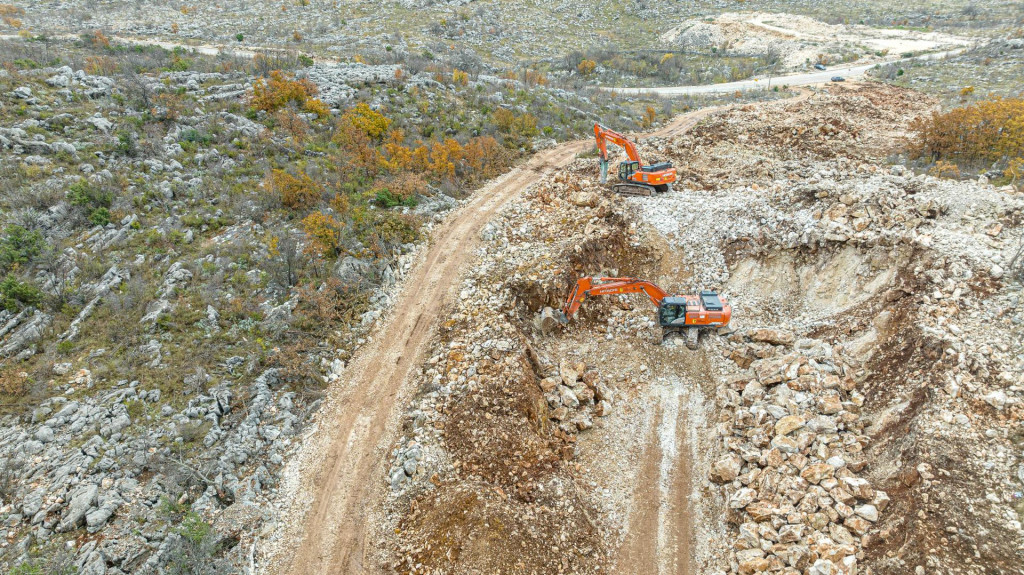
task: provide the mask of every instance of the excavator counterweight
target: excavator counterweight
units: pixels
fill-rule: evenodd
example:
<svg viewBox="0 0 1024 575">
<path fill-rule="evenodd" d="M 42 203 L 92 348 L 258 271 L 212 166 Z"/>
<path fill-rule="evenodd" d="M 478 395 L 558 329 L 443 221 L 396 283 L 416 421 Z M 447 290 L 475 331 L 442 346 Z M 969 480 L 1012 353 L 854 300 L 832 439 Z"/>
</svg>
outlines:
<svg viewBox="0 0 1024 575">
<path fill-rule="evenodd" d="M 657 309 L 657 318 L 661 331 L 661 340 L 678 334 L 685 335 L 687 347 L 696 350 L 700 328 L 723 327 L 730 322 L 732 307 L 715 291 L 702 291 L 695 295 L 671 295 L 650 281 L 627 277 L 614 278 L 610 277 L 580 277 L 567 297 L 562 309 L 551 314 L 561 323 L 566 324 L 575 314 L 586 299 L 592 296 L 638 293 L 643 292 Z"/>
<path fill-rule="evenodd" d="M 642 161 L 634 143 L 624 136 L 597 123 L 594 128 L 599 153 L 600 163 L 601 184 L 607 184 L 608 160 L 607 144 L 611 143 L 623 148 L 628 159 L 620 163 L 618 169 L 618 177 L 621 183 L 614 184 L 615 192 L 627 195 L 640 195 L 649 196 L 656 192 L 665 192 L 671 190 L 671 185 L 676 179 L 676 170 L 669 161 L 645 165 Z"/>
</svg>

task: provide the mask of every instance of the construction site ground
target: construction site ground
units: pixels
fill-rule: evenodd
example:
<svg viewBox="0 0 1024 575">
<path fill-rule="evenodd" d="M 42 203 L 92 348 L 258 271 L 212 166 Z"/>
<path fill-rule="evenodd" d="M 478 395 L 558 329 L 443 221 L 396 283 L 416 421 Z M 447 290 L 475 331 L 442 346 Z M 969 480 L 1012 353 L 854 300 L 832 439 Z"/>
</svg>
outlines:
<svg viewBox="0 0 1024 575">
<path fill-rule="evenodd" d="M 673 193 L 625 199 L 600 186 L 591 141 L 566 144 L 546 151 L 480 190 L 436 229 L 390 313 L 348 367 L 290 465 L 257 560 L 261 571 L 277 573 L 812 573 L 1019 573 L 1024 562 L 1021 493 L 1024 477 L 1020 285 L 1009 278 L 1009 261 L 1020 239 L 1024 196 L 982 181 L 939 180 L 888 162 L 905 147 L 905 125 L 936 104 L 918 93 L 877 84 L 849 83 L 778 102 L 704 110 L 680 118 L 640 142 L 644 158 L 672 160 L 681 175 Z M 719 288 L 735 307 L 730 328 L 703 334 L 697 352 L 673 341 L 658 346 L 652 305 L 640 295 L 590 299 L 567 327 L 543 331 L 537 318 L 544 307 L 557 307 L 580 274 L 649 278 L 673 293 Z"/>
</svg>

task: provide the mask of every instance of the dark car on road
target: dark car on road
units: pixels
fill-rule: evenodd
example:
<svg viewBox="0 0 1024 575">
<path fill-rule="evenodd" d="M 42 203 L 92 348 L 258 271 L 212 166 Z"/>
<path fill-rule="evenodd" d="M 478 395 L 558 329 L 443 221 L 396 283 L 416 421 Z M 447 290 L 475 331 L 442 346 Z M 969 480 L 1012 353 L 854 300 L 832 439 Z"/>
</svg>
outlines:
<svg viewBox="0 0 1024 575">
<path fill-rule="evenodd" d="M 818 70 L 826 70 L 826 67 L 822 64 L 819 63 L 814 65 L 814 68 Z"/>
<path fill-rule="evenodd" d="M 845 80 L 845 78 L 841 76 L 835 76 L 831 78 L 832 83 L 833 82 L 844 82 Z"/>
</svg>

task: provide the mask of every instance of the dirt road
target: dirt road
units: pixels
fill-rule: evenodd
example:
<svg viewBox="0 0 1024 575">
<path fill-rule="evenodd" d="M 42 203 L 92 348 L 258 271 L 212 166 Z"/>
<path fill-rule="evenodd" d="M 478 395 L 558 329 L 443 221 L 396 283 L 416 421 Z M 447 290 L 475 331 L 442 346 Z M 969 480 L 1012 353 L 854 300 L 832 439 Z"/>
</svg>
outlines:
<svg viewBox="0 0 1024 575">
<path fill-rule="evenodd" d="M 549 176 L 593 144 L 589 140 L 566 143 L 534 155 L 529 161 L 493 181 L 452 214 L 441 227 L 433 232 L 429 247 L 404 282 L 391 316 L 378 325 L 373 336 L 352 359 L 340 384 L 331 388 L 316 431 L 308 439 L 297 457 L 298 482 L 293 491 L 297 498 L 289 515 L 295 520 L 282 533 L 282 548 L 268 561 L 267 572 L 301 575 L 349 574 L 375 572 L 378 568 L 369 560 L 366 545 L 367 515 L 384 483 L 384 457 L 402 407 L 410 399 L 410 376 L 445 310 L 446 303 L 458 290 L 460 276 L 474 252 L 482 227 L 510 200 L 531 185 Z M 678 117 L 653 135 L 666 136 L 683 132 L 717 109 L 705 109 Z"/>
<path fill-rule="evenodd" d="M 383 483 L 383 459 L 390 423 L 407 400 L 409 391 L 403 387 L 442 315 L 445 303 L 457 289 L 464 264 L 472 257 L 481 229 L 501 207 L 521 191 L 574 159 L 590 142 L 573 142 L 542 152 L 477 192 L 470 201 L 448 217 L 445 224 L 434 232 L 427 252 L 407 278 L 391 317 L 379 325 L 372 340 L 366 344 L 349 365 L 342 384 L 333 393 L 321 417 L 322 425 L 300 455 L 303 479 L 301 492 L 315 493 L 304 523 L 295 528 L 295 549 L 269 568 L 274 572 L 312 575 L 374 571 L 364 558 L 365 510 L 371 503 L 373 487 Z"/>
<path fill-rule="evenodd" d="M 878 64 L 875 63 L 835 66 L 825 71 L 820 71 L 764 77 L 725 83 L 688 86 L 673 86 L 642 88 L 607 88 L 608 91 L 631 95 L 654 94 L 665 96 L 673 96 L 718 93 L 728 93 L 755 90 L 770 90 L 772 86 L 805 86 L 829 83 L 832 77 L 840 76 L 847 80 L 859 78 Z M 937 60 L 958 55 L 968 50 L 968 47 L 955 49 L 894 60 L 887 62 L 897 64 L 917 60 Z"/>
</svg>

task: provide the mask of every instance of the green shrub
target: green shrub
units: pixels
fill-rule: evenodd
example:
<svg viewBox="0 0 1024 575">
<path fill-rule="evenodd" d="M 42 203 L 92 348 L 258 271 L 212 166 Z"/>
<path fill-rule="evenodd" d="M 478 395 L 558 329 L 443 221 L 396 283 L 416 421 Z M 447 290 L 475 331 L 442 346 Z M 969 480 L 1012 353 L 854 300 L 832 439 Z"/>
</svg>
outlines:
<svg viewBox="0 0 1024 575">
<path fill-rule="evenodd" d="M 3 237 L 0 241 L 0 270 L 8 270 L 16 265 L 28 263 L 42 252 L 45 242 L 40 232 L 36 231 L 30 231 L 20 225 L 10 225 L 5 228 Z"/>
<path fill-rule="evenodd" d="M 244 41 L 244 35 L 241 33 L 239 33 L 235 35 L 235 37 L 236 41 L 240 42 Z"/>
<path fill-rule="evenodd" d="M 28 70 L 40 68 L 40 64 L 32 59 L 24 58 L 16 59 L 13 62 L 16 67 L 23 70 Z"/>
<path fill-rule="evenodd" d="M 23 562 L 14 567 L 11 571 L 9 575 L 45 575 L 43 569 L 42 565 L 34 562 Z"/>
<path fill-rule="evenodd" d="M 209 145 L 212 141 L 212 137 L 208 134 L 203 133 L 193 128 L 188 128 L 190 129 L 183 130 L 181 134 L 181 141 L 186 142 L 194 143 L 202 145 Z"/>
<path fill-rule="evenodd" d="M 98 207 L 110 207 L 113 199 L 112 194 L 94 186 L 83 178 L 69 187 L 67 195 L 69 201 L 75 206 L 95 208 Z"/>
<path fill-rule="evenodd" d="M 185 515 L 178 528 L 178 533 L 193 543 L 198 545 L 209 533 L 212 527 L 207 523 L 195 512 L 190 511 L 185 513 Z"/>
<path fill-rule="evenodd" d="M 387 189 L 378 189 L 375 194 L 375 199 L 378 204 L 385 208 L 390 208 L 398 206 L 415 207 L 417 204 L 417 200 L 414 196 L 402 197 L 393 193 Z"/>
<path fill-rule="evenodd" d="M 32 306 L 38 306 L 42 302 L 43 296 L 42 292 L 34 286 L 28 283 L 19 282 L 15 277 L 8 275 L 0 284 L 0 306 L 9 311 L 17 311 L 25 307 Z"/>
<path fill-rule="evenodd" d="M 118 143 L 115 149 L 116 152 L 127 157 L 133 157 L 137 156 L 139 152 L 137 139 L 134 133 L 127 130 L 122 130 L 117 133 Z"/>
<path fill-rule="evenodd" d="M 99 226 L 105 226 L 110 223 L 110 213 L 108 209 L 100 206 L 91 212 L 88 217 L 90 222 Z"/>
</svg>

